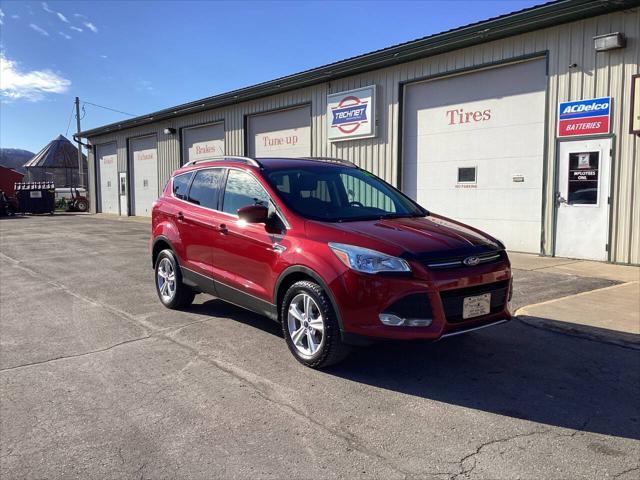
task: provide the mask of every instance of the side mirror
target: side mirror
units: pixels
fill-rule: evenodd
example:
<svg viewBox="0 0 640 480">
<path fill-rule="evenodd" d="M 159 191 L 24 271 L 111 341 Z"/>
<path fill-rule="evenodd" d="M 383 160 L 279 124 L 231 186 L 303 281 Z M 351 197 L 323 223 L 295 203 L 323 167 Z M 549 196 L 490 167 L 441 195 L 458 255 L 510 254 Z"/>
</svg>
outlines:
<svg viewBox="0 0 640 480">
<path fill-rule="evenodd" d="M 248 223 L 266 223 L 268 219 L 268 208 L 264 206 L 260 205 L 251 205 L 240 208 L 236 211 L 240 219 Z"/>
</svg>

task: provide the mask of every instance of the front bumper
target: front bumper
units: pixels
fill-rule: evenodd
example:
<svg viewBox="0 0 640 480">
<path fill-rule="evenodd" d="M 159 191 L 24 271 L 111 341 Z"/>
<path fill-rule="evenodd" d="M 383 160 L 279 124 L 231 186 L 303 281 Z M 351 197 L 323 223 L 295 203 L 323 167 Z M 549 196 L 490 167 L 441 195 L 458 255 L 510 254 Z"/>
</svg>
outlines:
<svg viewBox="0 0 640 480">
<path fill-rule="evenodd" d="M 511 272 L 509 262 L 505 260 L 494 264 L 445 271 L 431 272 L 425 269 L 415 268 L 412 276 L 389 276 L 360 274 L 349 270 L 335 280 L 330 287 L 339 307 L 344 341 L 351 343 L 364 343 L 368 340 L 437 340 L 443 337 L 455 335 L 508 320 L 512 317 L 508 308 L 508 301 L 511 291 Z M 425 295 L 431 311 L 416 311 L 411 318 L 423 318 L 429 315 L 432 319 L 431 325 L 422 327 L 384 325 L 379 318 L 380 314 L 387 311 L 400 300 L 406 296 Z M 451 298 L 461 298 L 468 291 L 470 296 L 478 292 L 490 291 L 495 286 L 493 297 L 497 300 L 487 315 L 466 319 L 452 313 Z M 506 286 L 507 289 L 503 299 L 498 298 L 498 286 Z"/>
</svg>

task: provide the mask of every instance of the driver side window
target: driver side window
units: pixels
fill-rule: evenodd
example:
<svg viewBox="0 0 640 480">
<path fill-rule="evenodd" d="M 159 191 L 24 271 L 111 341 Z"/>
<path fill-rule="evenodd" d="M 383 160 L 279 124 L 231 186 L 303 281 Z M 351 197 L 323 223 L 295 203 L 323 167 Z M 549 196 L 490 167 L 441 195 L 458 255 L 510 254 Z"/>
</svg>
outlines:
<svg viewBox="0 0 640 480">
<path fill-rule="evenodd" d="M 269 207 L 269 197 L 261 185 L 248 173 L 231 169 L 228 174 L 223 201 L 223 211 L 230 214 L 236 215 L 238 209 L 246 206 L 257 205 L 261 205 Z"/>
</svg>

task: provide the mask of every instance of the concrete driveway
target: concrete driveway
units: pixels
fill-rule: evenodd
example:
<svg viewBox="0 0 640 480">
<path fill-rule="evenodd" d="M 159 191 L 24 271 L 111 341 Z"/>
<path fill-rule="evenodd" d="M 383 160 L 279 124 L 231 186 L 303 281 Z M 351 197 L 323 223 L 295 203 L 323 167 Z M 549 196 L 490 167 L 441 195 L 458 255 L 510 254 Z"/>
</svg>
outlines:
<svg viewBox="0 0 640 480">
<path fill-rule="evenodd" d="M 0 478 L 415 478 L 604 478 L 637 479 L 640 471 L 640 356 L 638 351 L 533 328 L 518 321 L 434 344 L 382 345 L 355 351 L 345 363 L 323 372 L 306 369 L 292 359 L 275 323 L 201 294 L 187 312 L 166 311 L 156 297 L 147 249 L 149 225 L 73 214 L 0 220 Z M 607 281 L 516 270 L 516 306 L 608 285 Z"/>
</svg>

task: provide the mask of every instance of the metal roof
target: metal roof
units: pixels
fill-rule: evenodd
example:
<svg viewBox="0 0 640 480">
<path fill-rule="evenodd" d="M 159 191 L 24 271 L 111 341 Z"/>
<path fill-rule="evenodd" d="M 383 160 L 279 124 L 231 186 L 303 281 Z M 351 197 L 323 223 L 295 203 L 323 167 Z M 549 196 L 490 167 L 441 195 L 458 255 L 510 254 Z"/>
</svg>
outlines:
<svg viewBox="0 0 640 480">
<path fill-rule="evenodd" d="M 60 135 L 50 142 L 39 152 L 27 162 L 23 166 L 27 168 L 32 168 L 36 167 L 43 168 L 78 168 L 78 149 L 66 137 Z M 86 168 L 86 157 L 83 153 L 83 162 Z"/>
<path fill-rule="evenodd" d="M 340 78 L 450 51 L 539 29 L 638 6 L 640 0 L 560 0 L 546 3 L 396 45 L 244 88 L 172 107 L 155 112 L 81 132 L 80 137 L 88 138 L 128 128 L 201 111 L 217 108 L 334 80 Z"/>
</svg>

